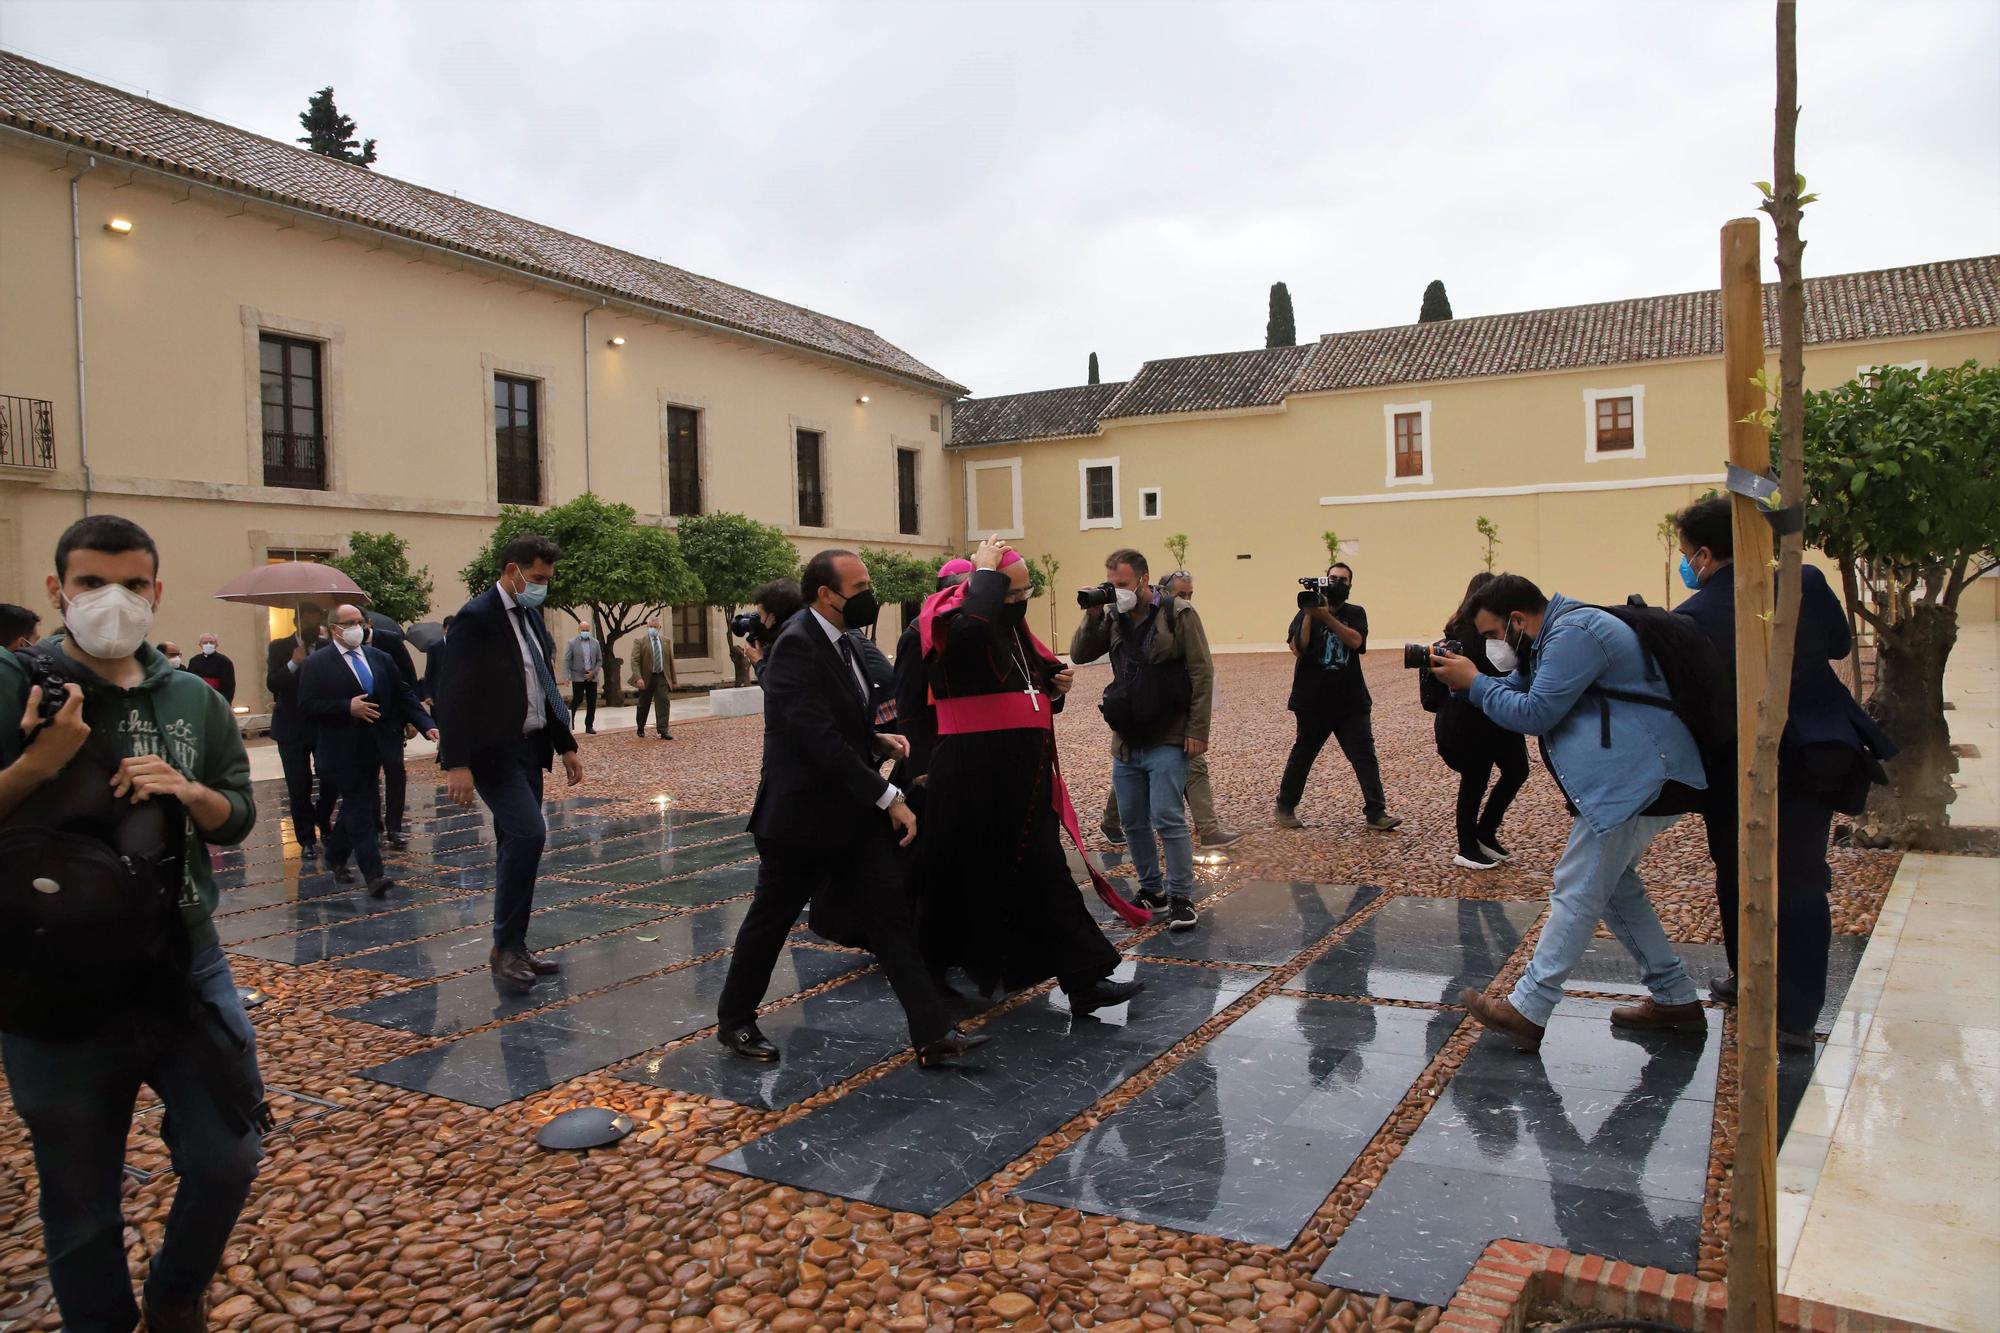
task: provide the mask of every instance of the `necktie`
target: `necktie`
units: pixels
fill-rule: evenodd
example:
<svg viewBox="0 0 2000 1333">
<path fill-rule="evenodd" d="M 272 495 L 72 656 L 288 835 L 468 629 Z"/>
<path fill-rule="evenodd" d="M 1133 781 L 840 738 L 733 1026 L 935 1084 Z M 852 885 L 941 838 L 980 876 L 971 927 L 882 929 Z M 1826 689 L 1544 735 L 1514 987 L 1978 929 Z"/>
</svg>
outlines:
<svg viewBox="0 0 2000 1333">
<path fill-rule="evenodd" d="M 662 672 L 664 668 L 661 652 L 661 640 L 657 631 L 652 631 L 649 636 L 650 656 L 650 670 L 656 674 Z"/>
<path fill-rule="evenodd" d="M 513 609 L 519 620 L 519 629 L 527 645 L 544 698 L 547 718 L 567 728 L 569 721 L 569 715 L 551 671 L 543 655 L 539 638 L 525 608 L 516 605 Z"/>
<path fill-rule="evenodd" d="M 866 684 L 860 680 L 854 650 L 849 640 L 844 635 L 836 640 L 836 645 L 852 677 L 856 677 L 864 706 L 868 704 L 869 696 Z"/>
<path fill-rule="evenodd" d="M 372 693 L 373 687 L 373 678 L 362 652 L 358 649 L 349 651 L 348 656 L 356 675 L 362 686 L 365 693 Z"/>
</svg>

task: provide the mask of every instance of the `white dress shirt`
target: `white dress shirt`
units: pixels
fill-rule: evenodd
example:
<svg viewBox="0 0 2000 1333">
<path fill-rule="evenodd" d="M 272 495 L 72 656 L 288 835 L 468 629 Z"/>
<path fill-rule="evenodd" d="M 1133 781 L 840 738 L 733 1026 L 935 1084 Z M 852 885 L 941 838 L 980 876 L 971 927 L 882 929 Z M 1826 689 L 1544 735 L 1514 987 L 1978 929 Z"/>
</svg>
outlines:
<svg viewBox="0 0 2000 1333">
<path fill-rule="evenodd" d="M 517 604 L 504 585 L 496 584 L 496 588 L 505 608 L 507 620 L 515 638 L 521 655 L 526 689 L 527 710 L 524 719 L 522 735 L 530 735 L 546 727 L 546 701 L 537 672 L 537 646 L 531 646 L 527 641 L 515 612 Z"/>
<path fill-rule="evenodd" d="M 849 666 L 864 707 L 872 715 L 872 694 L 867 681 L 860 668 L 858 659 L 847 654 L 840 654 L 843 632 L 837 628 L 813 607 L 811 613 L 815 621 L 828 638 L 835 650 Z M 877 809 L 886 809 L 904 795 L 892 782 L 876 802 Z"/>
</svg>

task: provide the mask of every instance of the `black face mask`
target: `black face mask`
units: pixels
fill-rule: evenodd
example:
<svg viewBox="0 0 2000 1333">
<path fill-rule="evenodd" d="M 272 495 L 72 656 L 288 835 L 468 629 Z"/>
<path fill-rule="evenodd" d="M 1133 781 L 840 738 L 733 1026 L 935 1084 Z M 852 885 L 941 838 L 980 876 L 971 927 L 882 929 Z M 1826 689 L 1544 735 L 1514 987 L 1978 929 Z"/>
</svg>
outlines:
<svg viewBox="0 0 2000 1333">
<path fill-rule="evenodd" d="M 879 617 L 880 608 L 872 589 L 865 589 L 848 598 L 841 609 L 846 628 L 852 630 L 865 629 L 874 625 Z"/>
<path fill-rule="evenodd" d="M 1010 629 L 1024 624 L 1028 608 L 1028 602 L 1003 603 L 999 610 L 997 622 L 1001 627 Z"/>
<path fill-rule="evenodd" d="M 1329 602 L 1335 605 L 1344 605 L 1348 599 L 1350 587 L 1349 581 L 1342 579 L 1332 579 L 1327 583 L 1325 591 Z"/>
</svg>

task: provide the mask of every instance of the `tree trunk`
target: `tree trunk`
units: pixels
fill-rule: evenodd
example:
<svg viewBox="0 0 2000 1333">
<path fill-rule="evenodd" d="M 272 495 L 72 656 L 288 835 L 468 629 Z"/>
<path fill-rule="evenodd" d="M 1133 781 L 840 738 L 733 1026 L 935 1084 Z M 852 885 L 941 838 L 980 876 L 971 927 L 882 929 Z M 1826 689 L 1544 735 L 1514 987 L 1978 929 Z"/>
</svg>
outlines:
<svg viewBox="0 0 2000 1333">
<path fill-rule="evenodd" d="M 603 674 L 603 701 L 606 707 L 623 707 L 626 701 L 624 693 L 624 678 L 622 672 L 623 660 L 611 654 L 607 647 L 605 655 L 605 664 Z"/>
<path fill-rule="evenodd" d="M 1907 618 L 1877 631 L 1875 685 L 1866 709 L 1901 749 L 1886 765 L 1891 780 L 1888 786 L 1875 788 L 1857 834 L 1860 842 L 1876 847 L 1941 848 L 1948 821 L 1947 807 L 1955 798 L 1950 776 L 1958 769 L 1943 708 L 1943 683 L 1946 663 L 1956 640 L 1958 627 L 1955 609 L 1918 603 Z"/>
</svg>

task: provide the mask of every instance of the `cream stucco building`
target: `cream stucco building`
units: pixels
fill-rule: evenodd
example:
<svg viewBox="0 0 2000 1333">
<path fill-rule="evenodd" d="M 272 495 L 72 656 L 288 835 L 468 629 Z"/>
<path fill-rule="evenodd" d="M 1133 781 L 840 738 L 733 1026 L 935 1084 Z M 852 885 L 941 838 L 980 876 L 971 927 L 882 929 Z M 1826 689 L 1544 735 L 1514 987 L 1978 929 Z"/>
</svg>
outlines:
<svg viewBox="0 0 2000 1333">
<path fill-rule="evenodd" d="M 1482 565 L 1481 515 L 1499 529 L 1498 566 L 1592 601 L 1685 596 L 1656 530 L 1664 515 L 1720 485 L 1727 446 L 1716 291 L 1327 335 L 1311 345 L 1147 362 L 1131 381 L 969 400 L 959 404 L 951 443 L 957 501 L 969 533 L 999 532 L 1060 561 L 1059 596 L 1100 578 L 1105 553 L 1126 545 L 1144 551 L 1157 573 L 1172 567 L 1165 538 L 1185 533 L 1205 623 L 1216 646 L 1240 651 L 1279 648 L 1301 578 L 1328 563 L 1322 533 L 1336 532 L 1377 640 L 1432 638 Z M 2000 256 L 1807 280 L 1807 387 L 1832 386 L 1880 364 L 1940 365 L 2000 362 Z M 1993 619 L 1999 579 L 1969 589 L 1961 610 L 1968 619 Z M 1766 289 L 1767 342 L 1775 342 L 1775 289 Z M 1066 635 L 1073 608 L 1057 612 Z"/>
<path fill-rule="evenodd" d="M 454 610 L 465 594 L 456 574 L 483 541 L 502 503 L 552 504 L 587 490 L 634 505 L 646 522 L 670 524 L 682 513 L 734 510 L 781 526 L 800 548 L 871 545 L 933 556 L 960 536 L 942 443 L 960 386 L 863 327 L 260 137 L 0 51 L 0 487 L 0 599 L 46 610 L 43 580 L 58 533 L 85 511 L 126 514 L 159 539 L 167 592 L 157 634 L 190 645 L 202 629 L 217 629 L 244 679 L 238 702 L 261 712 L 263 645 L 289 618 L 217 603 L 208 594 L 247 567 L 272 559 L 339 552 L 349 531 L 397 531 L 435 580 L 434 611 Z M 721 616 L 688 608 L 674 618 L 683 679 L 716 680 L 728 666 Z"/>
</svg>

